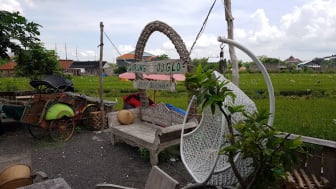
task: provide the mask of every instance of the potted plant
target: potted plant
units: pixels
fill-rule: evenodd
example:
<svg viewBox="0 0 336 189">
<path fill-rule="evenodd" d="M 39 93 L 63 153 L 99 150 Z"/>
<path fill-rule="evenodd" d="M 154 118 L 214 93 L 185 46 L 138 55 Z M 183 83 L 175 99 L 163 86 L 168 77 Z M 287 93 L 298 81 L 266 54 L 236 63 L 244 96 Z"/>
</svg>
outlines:
<svg viewBox="0 0 336 189">
<path fill-rule="evenodd" d="M 225 136 L 230 144 L 221 149 L 220 153 L 225 154 L 238 181 L 237 187 L 244 188 L 274 188 L 279 186 L 279 184 L 283 183 L 284 179 L 287 174 L 286 172 L 292 170 L 298 161 L 296 152 L 301 149 L 302 142 L 300 136 L 292 140 L 287 139 L 289 135 L 283 137 L 279 137 L 282 133 L 272 126 L 267 125 L 267 121 L 269 114 L 264 110 L 252 113 L 245 111 L 244 106 L 231 103 L 225 103 L 227 98 L 231 98 L 234 103 L 235 97 L 235 93 L 226 87 L 227 82 L 221 82 L 212 75 L 213 70 L 203 71 L 202 67 L 200 64 L 194 72 L 186 74 L 186 87 L 192 94 L 197 96 L 197 103 L 202 108 L 210 106 L 213 114 L 217 106 L 228 122 L 228 132 Z M 253 170 L 247 177 L 243 177 L 236 167 L 234 157 L 240 152 L 243 159 L 247 158 L 251 159 Z M 231 117 L 235 113 L 240 113 L 244 116 L 243 120 L 233 124 Z"/>
</svg>

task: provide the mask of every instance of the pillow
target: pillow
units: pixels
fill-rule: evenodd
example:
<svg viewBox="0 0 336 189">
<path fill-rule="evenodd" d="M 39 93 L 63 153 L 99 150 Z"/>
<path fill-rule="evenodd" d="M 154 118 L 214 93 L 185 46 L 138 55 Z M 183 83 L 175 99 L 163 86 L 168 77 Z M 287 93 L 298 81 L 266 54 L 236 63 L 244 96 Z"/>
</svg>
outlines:
<svg viewBox="0 0 336 189">
<path fill-rule="evenodd" d="M 138 107 L 141 106 L 141 102 L 137 99 L 132 97 L 132 98 L 129 99 L 128 102 L 130 104 L 134 107 Z"/>
<path fill-rule="evenodd" d="M 117 115 L 117 117 L 120 123 L 126 125 L 133 123 L 134 119 L 133 113 L 131 111 L 127 110 L 120 110 Z"/>
</svg>

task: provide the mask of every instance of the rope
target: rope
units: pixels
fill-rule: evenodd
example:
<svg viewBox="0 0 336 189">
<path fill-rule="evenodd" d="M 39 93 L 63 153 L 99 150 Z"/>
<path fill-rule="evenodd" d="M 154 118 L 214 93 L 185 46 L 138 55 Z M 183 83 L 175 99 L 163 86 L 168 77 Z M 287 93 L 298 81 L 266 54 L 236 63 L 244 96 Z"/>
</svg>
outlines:
<svg viewBox="0 0 336 189">
<path fill-rule="evenodd" d="M 195 39 L 189 51 L 189 57 L 197 41 L 203 32 L 205 28 L 207 22 L 210 14 L 213 9 L 214 6 L 216 2 L 216 0 L 214 0 L 214 1 L 211 7 L 210 8 L 210 9 L 204 21 L 202 26 Z"/>
<path fill-rule="evenodd" d="M 108 40 L 112 45 L 115 50 L 116 50 L 119 55 L 119 56 L 123 56 L 122 55 L 116 46 L 105 32 L 104 30 L 104 34 Z M 130 64 L 132 63 L 128 61 L 124 58 L 123 57 L 124 62 L 128 63 L 126 64 Z"/>
<path fill-rule="evenodd" d="M 109 37 L 105 32 L 104 30 L 104 34 L 109 41 L 117 52 L 121 57 L 121 54 L 117 47 L 115 45 Z"/>
</svg>

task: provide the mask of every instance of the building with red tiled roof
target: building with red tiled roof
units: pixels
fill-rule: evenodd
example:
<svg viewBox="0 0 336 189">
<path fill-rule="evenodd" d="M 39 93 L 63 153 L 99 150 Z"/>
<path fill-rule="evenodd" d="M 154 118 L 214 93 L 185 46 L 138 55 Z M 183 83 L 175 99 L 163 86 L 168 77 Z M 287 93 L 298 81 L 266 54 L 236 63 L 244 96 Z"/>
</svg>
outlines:
<svg viewBox="0 0 336 189">
<path fill-rule="evenodd" d="M 284 61 L 286 64 L 287 62 L 286 69 L 287 69 L 291 71 L 292 70 L 297 67 L 298 64 L 302 62 L 300 59 L 296 58 L 295 58 L 292 56 L 291 56 L 285 60 Z"/>
<path fill-rule="evenodd" d="M 16 62 L 12 61 L 9 62 L 4 64 L 0 66 L 0 75 L 3 76 L 12 76 L 14 73 L 15 65 L 16 67 Z"/>
<path fill-rule="evenodd" d="M 99 74 L 99 67 L 100 62 L 98 61 L 74 61 L 70 67 L 71 72 L 75 75 L 79 75 L 83 74 L 88 75 L 93 75 L 98 76 Z M 106 61 L 102 61 L 102 66 L 105 67 L 103 66 L 107 63 Z M 74 72 L 75 71 L 77 72 Z"/>
<path fill-rule="evenodd" d="M 63 70 L 65 71 L 69 69 L 73 62 L 73 60 L 59 60 L 60 65 Z"/>
<path fill-rule="evenodd" d="M 295 57 L 291 56 L 284 61 L 285 62 L 287 63 L 298 64 L 302 62 L 300 59 L 296 58 L 293 58 Z"/>
<path fill-rule="evenodd" d="M 10 76 L 14 75 L 15 72 L 14 71 L 15 66 L 17 65 L 16 62 L 12 61 L 9 62 L 4 64 L 0 66 L 0 75 L 3 76 Z M 70 69 L 71 64 L 72 66 L 73 60 L 59 60 L 59 61 L 61 68 L 63 71 L 64 72 L 72 73 L 74 71 Z"/>
<path fill-rule="evenodd" d="M 135 61 L 135 57 L 134 59 L 135 55 L 133 50 L 132 52 L 130 52 L 126 54 L 122 55 L 118 57 L 117 56 L 116 62 L 118 66 L 126 66 L 130 63 L 134 63 Z M 157 57 L 157 56 L 154 55 L 146 52 L 144 52 L 143 55 L 143 61 L 155 61 Z"/>
</svg>

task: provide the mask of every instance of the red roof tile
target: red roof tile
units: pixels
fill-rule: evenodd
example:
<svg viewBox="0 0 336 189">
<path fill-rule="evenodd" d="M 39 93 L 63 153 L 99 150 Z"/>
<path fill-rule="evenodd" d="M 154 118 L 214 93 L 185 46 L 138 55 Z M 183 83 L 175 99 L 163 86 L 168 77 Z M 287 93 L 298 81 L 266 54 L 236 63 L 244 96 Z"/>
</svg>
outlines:
<svg viewBox="0 0 336 189">
<path fill-rule="evenodd" d="M 154 61 L 152 60 L 158 57 L 156 56 L 152 56 L 147 58 L 146 57 L 146 61 Z"/>
<path fill-rule="evenodd" d="M 129 54 L 125 54 L 121 56 L 117 57 L 117 59 L 134 59 L 134 57 L 135 55 L 130 53 Z"/>
<path fill-rule="evenodd" d="M 285 60 L 285 62 L 298 63 L 302 62 L 300 59 L 296 58 L 295 58 L 292 56 L 289 57 L 289 58 Z"/>
<path fill-rule="evenodd" d="M 71 66 L 73 62 L 73 60 L 59 60 L 61 68 L 65 70 L 65 69 L 69 69 L 70 65 Z"/>
<path fill-rule="evenodd" d="M 12 61 L 10 62 L 9 62 L 0 66 L 0 70 L 13 70 L 15 68 L 16 64 L 17 63 Z"/>
</svg>

